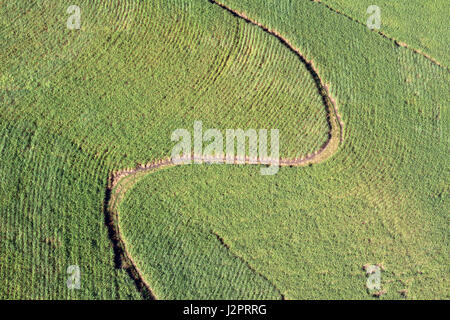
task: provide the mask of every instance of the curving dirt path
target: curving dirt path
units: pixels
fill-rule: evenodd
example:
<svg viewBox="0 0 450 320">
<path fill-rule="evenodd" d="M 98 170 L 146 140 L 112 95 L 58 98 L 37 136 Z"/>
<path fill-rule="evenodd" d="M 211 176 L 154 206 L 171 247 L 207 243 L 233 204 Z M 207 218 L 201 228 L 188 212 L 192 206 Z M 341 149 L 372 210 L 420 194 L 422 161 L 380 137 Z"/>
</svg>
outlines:
<svg viewBox="0 0 450 320">
<path fill-rule="evenodd" d="M 126 249 L 127 245 L 121 233 L 119 219 L 118 205 L 126 193 L 141 176 L 166 168 L 185 164 L 174 164 L 171 158 L 167 158 L 145 165 L 141 165 L 133 169 L 127 169 L 114 172 L 110 175 L 104 201 L 105 222 L 114 250 L 116 267 L 125 269 L 132 279 L 144 299 L 157 299 L 156 295 L 144 278 L 130 254 Z M 261 28 L 265 32 L 275 37 L 285 46 L 293 52 L 306 67 L 312 76 L 327 113 L 328 135 L 327 141 L 314 153 L 305 157 L 291 159 L 279 158 L 279 166 L 303 166 L 324 161 L 335 153 L 344 140 L 344 125 L 338 112 L 337 106 L 334 100 L 330 95 L 328 88 L 319 76 L 312 62 L 307 60 L 290 42 L 275 30 L 270 29 L 256 21 L 216 0 L 207 0 L 212 4 L 220 7 L 236 17 Z M 207 157 L 193 154 L 187 160 L 201 160 L 205 162 L 224 162 L 225 157 Z M 262 165 L 270 163 L 270 158 L 262 162 L 259 159 L 255 165 Z M 244 164 L 250 164 L 247 156 Z M 239 161 L 235 156 L 235 165 Z"/>
</svg>

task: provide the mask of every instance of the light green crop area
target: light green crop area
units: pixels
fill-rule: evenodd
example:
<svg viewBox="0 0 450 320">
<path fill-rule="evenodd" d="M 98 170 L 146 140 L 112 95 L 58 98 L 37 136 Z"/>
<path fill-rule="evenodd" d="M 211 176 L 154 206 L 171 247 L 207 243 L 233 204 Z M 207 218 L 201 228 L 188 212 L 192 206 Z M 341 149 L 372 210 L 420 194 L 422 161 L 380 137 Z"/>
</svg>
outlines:
<svg viewBox="0 0 450 320">
<path fill-rule="evenodd" d="M 345 127 L 343 143 L 330 159 L 307 167 L 284 167 L 274 176 L 261 176 L 257 166 L 197 165 L 176 167 L 141 175 L 125 191 L 118 204 L 119 224 L 126 248 L 146 282 L 159 298 L 312 299 L 368 299 L 378 292 L 366 288 L 367 276 L 362 266 L 379 264 L 382 268 L 380 299 L 449 299 L 448 270 L 448 222 L 450 167 L 450 112 L 448 34 L 444 27 L 446 1 L 412 2 L 412 7 L 381 1 L 382 32 L 428 54 L 444 65 L 437 65 L 420 54 L 398 45 L 364 26 L 366 3 L 332 0 L 324 2 L 363 23 L 356 22 L 314 1 L 266 0 L 223 0 L 224 4 L 283 36 L 311 62 L 337 105 Z M 127 273 L 119 265 L 105 225 L 108 178 L 112 172 L 171 156 L 171 133 L 180 127 L 191 131 L 195 120 L 202 120 L 204 128 L 280 129 L 280 157 L 304 156 L 318 150 L 329 137 L 326 109 L 313 78 L 298 56 L 275 37 L 207 0 L 97 1 L 80 0 L 82 30 L 67 30 L 67 1 L 0 1 L 0 299 L 138 299 L 142 296 Z M 79 265 L 81 272 L 81 290 L 67 289 L 68 266 Z"/>
<path fill-rule="evenodd" d="M 191 179 L 196 181 L 190 188 L 180 185 L 179 169 L 177 174 L 168 172 L 158 173 L 159 180 L 148 179 L 145 184 L 141 184 L 136 188 L 128 191 L 130 196 L 120 205 L 122 234 L 128 250 L 140 269 L 145 275 L 145 279 L 159 299 L 281 299 L 281 293 L 264 277 L 255 272 L 243 261 L 226 247 L 227 243 L 221 243 L 220 235 L 216 231 L 222 222 L 232 227 L 237 217 L 230 217 L 228 213 L 222 217 L 230 222 L 222 221 L 211 224 L 204 222 L 210 219 L 215 222 L 217 216 L 225 212 L 219 209 L 221 205 L 230 206 L 230 211 L 234 211 L 236 202 L 222 203 L 214 198 L 201 196 L 194 190 L 203 191 L 210 186 L 214 188 L 214 194 L 224 191 L 216 188 L 216 183 L 210 184 L 195 179 L 196 175 L 205 173 L 186 170 L 180 174 L 194 174 Z M 216 211 L 207 205 L 208 200 L 213 200 L 212 206 Z M 148 197 L 149 191 L 158 195 L 154 197 Z M 177 184 L 179 188 L 169 187 Z M 225 188 L 233 186 L 226 183 Z M 199 214 L 205 219 L 199 220 Z M 185 175 L 186 182 L 191 182 Z M 187 198 L 179 198 L 183 194 Z M 169 194 L 176 195 L 173 199 Z M 159 186 L 165 188 L 159 191 Z"/>
<path fill-rule="evenodd" d="M 316 151 L 328 138 L 326 111 L 313 78 L 299 58 L 276 39 L 258 28 L 235 18 L 223 10 L 204 1 L 188 2 L 146 2 L 124 1 L 107 5 L 99 1 L 80 1 L 82 29 L 69 31 L 66 26 L 68 4 L 63 1 L 17 1 L 0 3 L 0 100 L 2 133 L 1 262 L 1 298 L 116 298 L 139 297 L 125 271 L 114 269 L 114 255 L 107 234 L 103 209 L 108 174 L 113 170 L 169 156 L 173 144 L 170 140 L 171 133 L 178 128 L 191 129 L 195 120 L 201 120 L 206 128 L 224 129 L 229 128 L 276 128 L 285 133 L 280 138 L 282 156 L 301 156 Z M 67 268 L 71 265 L 80 265 L 82 290 L 71 291 L 66 288 Z M 32 149 L 20 151 L 30 138 L 33 142 Z M 255 292 L 252 297 L 268 297 Z M 30 123 L 30 130 L 20 129 Z"/>
<path fill-rule="evenodd" d="M 153 216 L 177 217 L 179 223 L 191 220 L 221 236 L 232 254 L 242 258 L 259 274 L 263 275 L 289 299 L 306 298 L 341 298 L 364 299 L 381 292 L 381 299 L 431 299 L 448 298 L 447 268 L 449 261 L 447 243 L 449 192 L 449 120 L 448 71 L 410 50 L 396 46 L 393 42 L 342 16 L 330 13 L 329 9 L 314 2 L 292 3 L 285 1 L 268 1 L 263 5 L 256 1 L 225 1 L 229 6 L 283 34 L 312 58 L 337 101 L 346 126 L 346 139 L 343 146 L 332 159 L 324 163 L 305 168 L 285 168 L 274 177 L 262 177 L 255 168 L 222 166 L 200 167 L 195 165 L 150 174 L 128 192 L 120 211 L 124 235 L 150 283 L 164 268 L 151 250 L 143 245 L 151 241 L 155 227 L 151 222 Z M 381 291 L 367 290 L 364 266 L 370 264 L 383 266 Z M 165 235 L 166 243 L 160 250 L 164 251 L 185 241 L 180 234 Z M 148 232 L 135 232 L 136 220 L 142 221 Z M 176 266 L 184 258 L 171 256 L 171 263 Z M 193 272 L 189 281 L 206 281 Z M 215 239 L 204 239 L 210 247 Z M 176 278 L 165 283 L 169 288 Z M 305 18 L 295 20 L 302 12 Z"/>
<path fill-rule="evenodd" d="M 319 149 L 328 138 L 328 129 L 325 106 L 311 75 L 297 56 L 275 38 L 260 29 L 232 16 L 222 9 L 205 1 L 149 1 L 145 2 L 121 1 L 116 4 L 105 5 L 102 1 L 80 1 L 77 5 L 82 9 L 82 30 L 67 30 L 66 2 L 27 1 L 2 4 L 0 14 L 5 17 L 2 27 L 1 71 L 5 89 L 10 91 L 28 90 L 32 92 L 3 109 L 12 119 L 25 114 L 40 125 L 67 136 L 89 153 L 109 157 L 119 167 L 126 165 L 130 166 L 169 156 L 173 144 L 170 140 L 172 132 L 180 127 L 192 131 L 194 120 L 201 120 L 205 129 L 214 128 L 223 131 L 228 128 L 279 129 L 282 133 L 280 137 L 280 155 L 284 157 L 304 156 Z"/>
<path fill-rule="evenodd" d="M 356 1 L 348 0 L 320 0 L 324 3 L 337 10 L 358 20 L 365 24 L 371 15 L 366 9 L 373 4 L 380 8 L 381 28 L 378 30 L 399 41 L 407 44 L 412 48 L 417 49 L 434 58 L 445 66 L 449 68 L 450 60 L 448 53 L 450 40 L 449 24 L 450 18 L 450 1 L 432 0 L 427 1 L 417 0 L 400 1 L 380 0 L 375 1 L 369 0 L 360 0 Z"/>
<path fill-rule="evenodd" d="M 230 291 L 235 288 L 234 278 L 244 289 L 239 298 L 248 298 L 256 289 L 263 290 L 265 298 L 274 291 L 252 281 L 249 272 L 267 277 L 267 282 L 273 285 L 289 299 L 367 299 L 375 290 L 366 290 L 367 277 L 362 267 L 367 264 L 381 264 L 385 270 L 381 274 L 381 287 L 388 292 L 381 298 L 394 299 L 404 298 L 399 291 L 406 289 L 410 298 L 445 298 L 448 292 L 446 273 L 445 212 L 439 199 L 430 202 L 418 201 L 414 188 L 406 188 L 393 178 L 380 183 L 381 177 L 374 177 L 373 183 L 364 183 L 363 175 L 351 175 L 350 170 L 335 175 L 332 179 L 324 175 L 327 171 L 315 166 L 299 170 L 284 168 L 274 177 L 268 178 L 260 175 L 257 167 L 215 166 L 192 165 L 165 170 L 148 175 L 129 190 L 119 209 L 122 232 L 130 252 L 157 296 L 163 298 L 235 298 Z M 246 261 L 247 268 L 239 268 L 229 261 L 228 254 Z M 229 248 L 227 254 L 213 233 L 218 234 Z M 369 170 L 377 167 L 373 164 L 367 164 Z"/>
</svg>

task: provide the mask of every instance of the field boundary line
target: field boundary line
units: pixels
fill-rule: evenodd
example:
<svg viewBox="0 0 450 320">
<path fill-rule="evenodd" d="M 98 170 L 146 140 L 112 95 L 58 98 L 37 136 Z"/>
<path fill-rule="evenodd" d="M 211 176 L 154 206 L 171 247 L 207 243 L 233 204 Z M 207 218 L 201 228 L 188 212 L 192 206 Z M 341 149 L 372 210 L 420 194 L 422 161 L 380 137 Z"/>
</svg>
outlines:
<svg viewBox="0 0 450 320">
<path fill-rule="evenodd" d="M 165 158 L 144 165 L 140 164 L 134 168 L 129 168 L 112 172 L 109 177 L 104 202 L 105 225 L 108 229 L 108 234 L 113 246 L 116 267 L 125 269 L 135 283 L 137 289 L 144 299 L 156 300 L 157 296 L 146 281 L 127 249 L 126 242 L 120 230 L 120 223 L 118 205 L 125 195 L 135 184 L 141 176 L 154 173 L 160 170 L 177 166 L 190 165 L 186 163 L 175 164 L 171 158 Z M 323 162 L 335 154 L 344 140 L 344 124 L 339 114 L 336 101 L 331 97 L 328 87 L 319 76 L 312 61 L 307 60 L 298 49 L 293 46 L 290 41 L 275 30 L 269 28 L 239 12 L 215 0 L 207 0 L 212 4 L 225 10 L 234 16 L 260 28 L 265 32 L 275 37 L 285 46 L 298 57 L 305 66 L 313 78 L 316 87 L 326 109 L 329 132 L 327 141 L 316 151 L 302 158 L 279 158 L 279 167 L 291 167 L 304 166 Z M 225 156 L 210 157 L 201 155 L 191 154 L 186 160 L 201 160 L 207 163 L 224 163 Z M 270 163 L 271 159 L 258 160 L 256 164 L 246 156 L 243 164 L 237 156 L 234 159 L 234 164 L 249 165 L 266 165 Z M 271 283 L 271 281 L 251 267 L 248 268 L 260 275 Z M 286 299 L 284 295 L 275 285 L 274 287 L 280 292 L 282 299 Z M 213 232 L 220 242 L 222 238 Z"/>
<path fill-rule="evenodd" d="M 145 280 L 136 263 L 127 250 L 126 242 L 121 232 L 120 227 L 118 205 L 127 191 L 136 183 L 138 176 L 147 174 L 152 170 L 157 171 L 165 167 L 170 167 L 174 165 L 170 159 L 166 159 L 151 164 L 130 170 L 123 170 L 109 176 L 107 188 L 105 194 L 104 206 L 105 224 L 108 230 L 108 234 L 113 246 L 115 264 L 116 268 L 125 270 L 134 282 L 138 291 L 144 299 L 153 300 L 157 300 L 157 296 Z"/>
<path fill-rule="evenodd" d="M 281 300 L 286 300 L 285 296 L 284 295 L 278 287 L 269 279 L 258 271 L 252 266 L 251 267 L 250 263 L 240 256 L 237 255 L 231 251 L 230 247 L 220 235 L 216 232 L 212 230 L 211 229 L 210 233 L 216 237 L 216 238 L 225 249 L 229 251 L 232 256 L 239 260 L 244 264 L 248 267 L 247 268 L 257 275 L 264 279 L 266 281 L 273 286 L 276 291 L 277 291 L 281 298 Z"/>
<path fill-rule="evenodd" d="M 373 29 L 372 32 L 375 32 L 384 38 L 389 40 L 393 42 L 396 46 L 405 48 L 413 52 L 422 56 L 434 64 L 450 72 L 450 68 L 445 66 L 430 55 L 423 52 L 419 49 L 413 47 L 404 42 L 398 40 L 393 37 L 389 36 L 382 31 Z M 363 22 L 349 15 L 334 8 L 328 4 L 323 2 L 320 0 L 310 0 L 310 1 L 326 7 L 326 8 L 335 13 L 341 15 L 354 22 L 367 27 Z"/>
</svg>

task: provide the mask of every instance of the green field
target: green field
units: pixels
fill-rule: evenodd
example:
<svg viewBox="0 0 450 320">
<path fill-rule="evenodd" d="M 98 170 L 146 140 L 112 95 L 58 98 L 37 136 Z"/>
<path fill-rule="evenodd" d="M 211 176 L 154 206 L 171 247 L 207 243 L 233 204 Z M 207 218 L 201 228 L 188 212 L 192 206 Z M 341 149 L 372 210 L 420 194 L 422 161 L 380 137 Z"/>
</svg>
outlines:
<svg viewBox="0 0 450 320">
<path fill-rule="evenodd" d="M 102 200 L 105 188 L 105 178 L 108 174 L 107 169 L 102 162 L 82 152 L 68 140 L 45 131 L 25 122 L 16 122 L 12 125 L 3 120 L 0 126 L 1 137 L 0 144 L 1 161 L 0 166 L 0 204 L 0 267 L 1 299 L 71 299 L 75 298 L 88 299 L 114 299 L 139 298 L 132 281 L 124 271 L 115 268 L 114 258 L 105 229 L 104 218 L 102 214 Z M 69 265 L 79 265 L 83 276 L 81 280 L 81 290 L 69 290 L 65 284 L 68 276 L 66 271 Z"/>
<path fill-rule="evenodd" d="M 450 149 L 449 39 L 447 2 L 439 1 L 398 3 L 379 1 L 382 12 L 381 34 L 365 27 L 367 1 L 351 1 L 221 0 L 223 7 L 209 0 L 77 1 L 82 11 L 80 31 L 66 29 L 68 1 L 23 1 L 0 2 L 0 226 L 0 299 L 148 299 L 140 284 L 144 283 L 157 299 L 379 299 L 443 299 L 449 299 L 448 268 Z M 280 156 L 286 160 L 314 155 L 332 136 L 334 145 L 324 157 L 317 157 L 308 166 L 284 167 L 274 176 L 261 176 L 258 165 L 195 165 L 146 169 L 138 166 L 169 158 L 172 147 L 171 134 L 177 127 L 191 130 L 196 119 L 206 128 L 280 129 Z M 381 290 L 367 290 L 364 265 L 382 265 Z M 66 284 L 68 266 L 79 265 L 81 272 L 81 289 L 69 290 Z M 344 126 L 329 125 L 340 116 Z M 336 112 L 327 99 L 336 103 Z"/>
<path fill-rule="evenodd" d="M 427 1 L 416 0 L 400 1 L 379 0 L 375 2 L 368 0 L 360 0 L 356 1 L 348 0 L 321 0 L 321 2 L 328 5 L 333 9 L 351 17 L 365 24 L 370 15 L 366 11 L 369 6 L 375 4 L 381 9 L 381 26 L 380 31 L 388 36 L 401 42 L 433 58 L 448 68 L 450 64 L 450 58 L 448 54 L 448 44 L 450 41 L 450 34 L 448 31 L 448 21 L 450 21 L 450 3 L 446 1 L 433 0 Z"/>
<path fill-rule="evenodd" d="M 2 15 L 14 20 L 15 24 L 4 19 L 1 50 L 3 90 L 28 90 L 33 92 L 22 97 L 12 106 L 5 106 L 5 113 L 13 119 L 24 114 L 39 125 L 66 135 L 88 153 L 108 158 L 117 168 L 148 162 L 168 156 L 172 147 L 170 140 L 171 133 L 178 128 L 191 129 L 195 120 L 202 120 L 204 128 L 277 128 L 282 130 L 280 155 L 284 157 L 299 157 L 315 151 L 327 140 L 326 111 L 311 75 L 306 68 L 288 48 L 278 44 L 278 40 L 206 1 L 180 2 L 153 1 L 138 5 L 132 1 L 121 1 L 120 5 L 100 6 L 101 2 L 83 1 L 78 4 L 83 10 L 83 27 L 77 32 L 65 28 L 65 3 L 59 1 L 51 5 L 44 1 L 33 2 L 23 1 L 23 5 L 9 3 L 2 6 Z M 19 27 L 26 32 L 11 36 Z"/>
</svg>

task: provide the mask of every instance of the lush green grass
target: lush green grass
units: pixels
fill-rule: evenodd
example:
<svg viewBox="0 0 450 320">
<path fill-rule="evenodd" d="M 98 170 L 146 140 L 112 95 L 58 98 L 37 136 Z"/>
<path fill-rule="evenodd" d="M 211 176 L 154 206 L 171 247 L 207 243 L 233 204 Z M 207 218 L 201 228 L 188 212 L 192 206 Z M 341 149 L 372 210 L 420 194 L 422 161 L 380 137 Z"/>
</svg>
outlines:
<svg viewBox="0 0 450 320">
<path fill-rule="evenodd" d="M 286 133 L 281 139 L 281 156 L 298 156 L 313 152 L 328 138 L 325 109 L 310 74 L 296 56 L 271 36 L 206 2 L 198 1 L 191 4 L 164 1 L 147 3 L 124 1 L 117 5 L 105 5 L 100 2 L 82 1 L 77 3 L 82 9 L 82 30 L 72 32 L 66 28 L 68 3 L 62 1 L 20 1 L 0 3 L 0 56 L 1 124 L 8 130 L 17 130 L 18 145 L 28 140 L 10 123 L 21 123 L 24 118 L 42 133 L 33 137 L 36 148 L 16 160 L 13 154 L 15 146 L 6 131 L 1 134 L 5 145 L 2 165 L 5 173 L 2 203 L 3 235 L 7 241 L 2 241 L 2 298 L 110 298 L 127 297 L 129 284 L 122 284 L 124 273 L 113 269 L 113 258 L 106 232 L 102 207 L 108 173 L 113 170 L 168 156 L 172 147 L 169 135 L 177 128 L 192 128 L 194 120 L 202 120 L 205 128 L 278 128 Z M 72 260 L 80 265 L 83 276 L 83 291 L 65 291 L 65 271 Z M 58 159 L 65 159 L 67 152 L 85 159 L 80 163 L 66 164 L 64 173 Z M 41 183 L 20 186 L 22 174 L 38 179 Z M 37 195 L 28 199 L 26 205 L 19 201 L 31 191 Z M 13 181 L 18 185 L 17 194 L 6 186 L 14 186 Z M 50 137 L 61 137 L 48 146 Z M 60 246 L 60 250 L 52 250 L 53 242 Z M 39 220 L 39 224 L 30 221 L 30 215 Z M 74 184 L 78 187 L 74 190 L 67 189 Z M 90 174 L 94 180 L 83 179 Z M 87 262 L 98 258 L 101 262 Z M 69 220 L 75 213 L 77 219 Z"/>
<path fill-rule="evenodd" d="M 324 171 L 318 166 L 299 169 L 283 168 L 276 177 L 261 176 L 257 167 L 213 166 L 192 165 L 164 170 L 148 175 L 128 191 L 120 207 L 120 224 L 130 252 L 157 295 L 164 297 L 210 298 L 229 297 L 231 285 L 224 285 L 219 279 L 235 276 L 241 280 L 251 277 L 243 270 L 236 272 L 234 265 L 228 265 L 228 256 L 210 231 L 216 232 L 229 247 L 230 254 L 240 257 L 258 272 L 267 277 L 288 299 L 310 298 L 343 298 L 362 299 L 370 297 L 365 287 L 367 278 L 361 267 L 366 264 L 382 264 L 386 270 L 382 274 L 382 288 L 388 292 L 383 298 L 394 299 L 402 298 L 399 290 L 407 289 L 410 298 L 445 298 L 448 292 L 446 273 L 445 210 L 427 206 L 414 200 L 414 195 L 392 179 L 381 186 L 378 177 L 371 183 L 364 184 L 359 176 L 355 176 L 356 186 L 342 173 L 331 179 L 321 175 Z M 246 280 L 241 286 L 249 288 L 238 296 L 244 298 L 255 289 Z M 221 261 L 227 267 L 217 268 L 217 261 Z M 375 164 L 367 164 L 368 168 L 376 168 Z M 216 283 L 217 289 L 210 282 Z"/>
<path fill-rule="evenodd" d="M 65 139 L 51 134 L 31 124 L 21 123 L 10 124 L 2 121 L 0 125 L 0 202 L 0 299 L 114 299 L 139 298 L 132 281 L 124 271 L 115 269 L 113 252 L 108 239 L 102 211 L 105 188 L 106 167 L 98 160 L 86 155 Z M 68 278 L 67 269 L 70 265 L 78 265 L 80 269 L 81 290 L 68 290 L 66 283 Z"/>
<path fill-rule="evenodd" d="M 264 5 L 256 1 L 225 1 L 232 7 L 284 34 L 312 59 L 336 98 L 346 125 L 346 139 L 343 147 L 335 157 L 325 163 L 306 168 L 285 168 L 275 177 L 260 177 L 256 169 L 224 166 L 177 168 L 149 175 L 126 195 L 131 203 L 144 202 L 137 210 L 124 209 L 120 214 L 126 216 L 125 221 L 148 221 L 147 216 L 175 214 L 217 231 L 229 246 L 232 253 L 242 258 L 267 278 L 289 298 L 368 298 L 373 294 L 365 289 L 366 276 L 362 265 L 381 263 L 386 270 L 382 273 L 382 288 L 388 292 L 381 297 L 392 299 L 403 298 L 399 291 L 406 289 L 408 298 L 449 298 L 446 277 L 448 263 L 447 232 L 449 162 L 449 117 L 448 72 L 408 49 L 402 48 L 366 28 L 311 2 L 265 1 Z M 159 272 L 153 255 L 145 250 L 135 251 L 148 279 Z M 129 222 L 124 222 L 124 233 L 139 247 L 151 240 L 154 225 L 148 224 L 148 231 L 136 236 Z M 184 237 L 165 236 L 166 241 L 177 245 Z"/>
<path fill-rule="evenodd" d="M 103 203 L 108 172 L 171 155 L 170 133 L 176 128 L 192 128 L 193 120 L 202 120 L 207 128 L 280 128 L 282 156 L 313 152 L 326 138 L 325 111 L 309 74 L 297 57 L 271 36 L 206 1 L 124 1 L 109 6 L 106 2 L 80 1 L 83 22 L 80 32 L 65 29 L 67 3 L 60 1 L 21 1 L 0 3 L 0 83 L 2 92 L 0 121 L 1 185 L 0 298 L 139 298 L 132 284 L 123 271 L 114 269 L 113 255 L 104 225 Z M 447 245 L 450 165 L 448 161 L 450 121 L 449 74 L 445 69 L 317 3 L 309 1 L 267 0 L 222 0 L 230 6 L 284 35 L 312 61 L 337 102 L 345 124 L 345 143 L 332 159 L 311 167 L 282 169 L 276 176 L 262 177 L 256 167 L 216 166 L 194 166 L 173 168 L 146 176 L 128 192 L 120 208 L 122 230 L 130 250 L 149 283 L 161 297 L 275 297 L 278 288 L 287 298 L 369 298 L 361 265 L 382 263 L 386 270 L 381 274 L 386 298 L 401 298 L 398 290 L 407 289 L 409 298 L 449 298 L 447 276 L 449 258 Z M 82 271 L 82 291 L 67 291 L 65 284 L 67 265 L 78 264 Z M 434 51 L 448 34 L 434 33 L 435 27 L 425 20 L 421 23 Z M 405 15 L 389 25 L 405 30 Z M 211 230 L 224 239 L 229 251 L 211 234 Z M 448 50 L 444 50 L 439 60 L 448 61 Z M 181 249 L 164 252 L 167 247 Z M 215 279 L 221 286 L 213 289 Z"/>
<path fill-rule="evenodd" d="M 370 15 L 366 13 L 367 9 L 370 5 L 377 5 L 381 10 L 381 31 L 391 37 L 407 44 L 413 48 L 417 49 L 434 58 L 446 67 L 450 67 L 450 59 L 448 54 L 450 39 L 450 33 L 448 30 L 448 23 L 450 20 L 450 2 L 443 0 L 432 0 L 424 1 L 420 0 L 402 1 L 378 0 L 380 1 L 362 0 L 355 1 L 349 0 L 321 0 L 321 2 L 328 4 L 333 8 L 365 23 Z"/>
<path fill-rule="evenodd" d="M 15 105 L 6 107 L 4 111 L 12 118 L 25 114 L 40 125 L 68 136 L 90 154 L 105 154 L 117 166 L 130 166 L 169 156 L 173 144 L 170 140 L 172 132 L 179 128 L 192 129 L 195 120 L 203 121 L 204 128 L 215 128 L 222 130 L 229 128 L 277 128 L 283 132 L 280 138 L 280 154 L 285 157 L 303 156 L 317 150 L 327 140 L 328 128 L 325 108 L 311 75 L 295 54 L 280 44 L 277 39 L 258 28 L 233 17 L 222 9 L 205 1 L 121 1 L 117 4 L 83 0 L 77 3 L 82 12 L 82 29 L 73 31 L 66 29 L 66 1 L 28 1 L 3 3 L 0 7 L 0 15 L 4 17 L 1 27 L 2 47 L 0 54 L 3 86 L 10 90 L 29 89 L 31 93 L 17 100 Z"/>
<path fill-rule="evenodd" d="M 217 224 L 204 223 L 208 219 L 217 219 L 205 202 L 190 201 L 185 198 L 181 199 L 179 195 L 195 195 L 195 199 L 216 199 L 198 195 L 193 189 L 204 192 L 205 188 L 196 188 L 198 181 L 206 187 L 205 183 L 192 177 L 195 182 L 189 189 L 179 183 L 180 176 L 167 171 L 156 173 L 158 180 L 148 179 L 145 184 L 139 184 L 138 188 L 128 190 L 128 196 L 120 205 L 120 224 L 126 247 L 143 274 L 145 274 L 145 279 L 159 299 L 281 299 L 281 293 L 265 278 L 251 270 L 249 266 L 226 248 L 227 243 L 221 243 Z M 209 204 L 217 208 L 225 203 L 217 202 Z M 203 221 L 198 219 L 199 211 L 203 212 Z M 155 197 L 148 198 L 148 192 L 154 193 Z M 178 184 L 180 188 L 169 187 L 174 183 Z M 221 215 L 223 210 L 215 210 L 216 214 Z M 229 227 L 233 225 L 234 219 L 230 219 Z M 191 170 L 183 173 L 192 174 Z M 162 179 L 167 183 L 160 184 Z M 214 189 L 214 194 L 220 190 Z M 179 200 L 174 200 L 169 194 Z M 228 188 L 233 186 L 227 183 Z M 230 201 L 227 205 L 234 203 Z"/>
</svg>

